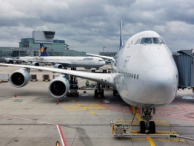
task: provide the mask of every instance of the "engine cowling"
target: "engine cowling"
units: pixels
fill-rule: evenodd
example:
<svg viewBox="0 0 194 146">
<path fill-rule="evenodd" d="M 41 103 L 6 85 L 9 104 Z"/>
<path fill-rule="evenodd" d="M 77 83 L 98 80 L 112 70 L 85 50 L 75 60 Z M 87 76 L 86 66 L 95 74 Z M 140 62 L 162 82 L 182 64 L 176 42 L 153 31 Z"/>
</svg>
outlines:
<svg viewBox="0 0 194 146">
<path fill-rule="evenodd" d="M 22 69 L 17 70 L 10 75 L 10 83 L 15 87 L 20 88 L 26 85 L 27 85 L 27 84 L 29 80 L 30 76 L 29 72 L 30 72 L 29 70 L 25 68 L 20 68 Z"/>
<path fill-rule="evenodd" d="M 55 63 L 54 68 L 61 68 L 64 67 L 60 64 L 56 64 Z"/>
<path fill-rule="evenodd" d="M 59 98 L 66 97 L 64 96 L 68 93 L 70 85 L 69 82 L 65 77 L 65 75 L 60 75 L 60 76 L 52 80 L 49 86 L 49 92 L 51 95 L 52 96 L 59 99 Z"/>
<path fill-rule="evenodd" d="M 41 65 L 37 62 L 32 62 L 32 65 L 35 66 L 39 66 Z"/>
</svg>

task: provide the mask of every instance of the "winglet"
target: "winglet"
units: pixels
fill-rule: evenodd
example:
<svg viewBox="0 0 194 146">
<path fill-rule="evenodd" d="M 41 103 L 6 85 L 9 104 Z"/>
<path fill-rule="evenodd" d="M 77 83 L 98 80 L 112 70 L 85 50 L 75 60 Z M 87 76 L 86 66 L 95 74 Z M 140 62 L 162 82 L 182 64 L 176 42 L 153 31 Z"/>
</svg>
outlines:
<svg viewBox="0 0 194 146">
<path fill-rule="evenodd" d="M 122 20 L 120 23 L 120 50 L 123 46 L 123 41 L 122 28 Z"/>
<path fill-rule="evenodd" d="M 40 44 L 40 56 L 48 56 L 47 52 L 46 51 L 47 47 L 43 47 L 45 46 L 42 44 Z"/>
</svg>

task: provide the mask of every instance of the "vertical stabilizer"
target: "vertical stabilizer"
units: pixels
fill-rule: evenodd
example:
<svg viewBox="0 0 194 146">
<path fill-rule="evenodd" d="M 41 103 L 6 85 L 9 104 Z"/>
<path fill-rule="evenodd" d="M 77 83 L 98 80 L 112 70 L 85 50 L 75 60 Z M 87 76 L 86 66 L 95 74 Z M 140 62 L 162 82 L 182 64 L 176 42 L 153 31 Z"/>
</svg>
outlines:
<svg viewBox="0 0 194 146">
<path fill-rule="evenodd" d="M 45 45 L 41 44 L 40 44 L 40 56 L 48 56 L 46 50 L 48 48 L 43 46 Z"/>
<path fill-rule="evenodd" d="M 123 46 L 123 41 L 122 28 L 122 20 L 120 23 L 120 50 Z"/>
</svg>

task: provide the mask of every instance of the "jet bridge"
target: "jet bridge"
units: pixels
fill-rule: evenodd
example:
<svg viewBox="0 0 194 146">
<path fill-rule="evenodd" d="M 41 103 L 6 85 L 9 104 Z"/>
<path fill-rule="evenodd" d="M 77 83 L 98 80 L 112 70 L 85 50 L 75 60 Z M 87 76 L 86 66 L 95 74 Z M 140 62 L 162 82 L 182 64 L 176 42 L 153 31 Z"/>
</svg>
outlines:
<svg viewBox="0 0 194 146">
<path fill-rule="evenodd" d="M 182 88 L 182 89 L 186 88 L 190 88 L 194 89 L 194 52 L 191 51 L 193 50 L 183 50 L 179 51 L 177 53 L 173 53 L 173 55 L 175 62 L 176 63 L 179 75 L 179 83 L 178 88 Z"/>
</svg>

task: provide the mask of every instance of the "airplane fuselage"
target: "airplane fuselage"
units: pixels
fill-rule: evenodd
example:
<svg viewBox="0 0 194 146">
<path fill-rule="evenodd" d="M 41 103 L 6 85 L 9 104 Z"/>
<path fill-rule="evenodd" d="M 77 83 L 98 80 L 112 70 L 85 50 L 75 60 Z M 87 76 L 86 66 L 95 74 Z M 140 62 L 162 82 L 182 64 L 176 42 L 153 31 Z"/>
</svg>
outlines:
<svg viewBox="0 0 194 146">
<path fill-rule="evenodd" d="M 115 84 L 118 91 L 124 101 L 129 104 L 135 106 L 153 107 L 162 105 L 170 103 L 174 99 L 177 90 L 178 82 L 178 73 L 177 68 L 174 61 L 171 53 L 167 46 L 163 41 L 161 37 L 156 33 L 152 31 L 145 31 L 134 36 L 129 39 L 125 45 L 125 47 L 121 49 L 115 57 L 115 62 L 113 65 L 114 72 L 117 72 L 118 74 L 114 79 Z M 146 43 L 142 43 L 141 40 L 147 38 L 147 40 L 156 41 L 151 43 L 149 41 Z M 162 42 L 157 42 L 157 38 L 162 40 Z"/>
<path fill-rule="evenodd" d="M 48 56 L 42 57 L 39 56 L 35 57 L 20 57 L 21 60 L 23 60 L 23 62 L 32 62 L 45 63 L 60 64 L 64 66 L 65 67 L 77 67 L 94 68 L 98 68 L 104 65 L 105 65 L 105 61 L 102 59 L 98 57 L 68 57 L 52 56 Z"/>
</svg>

